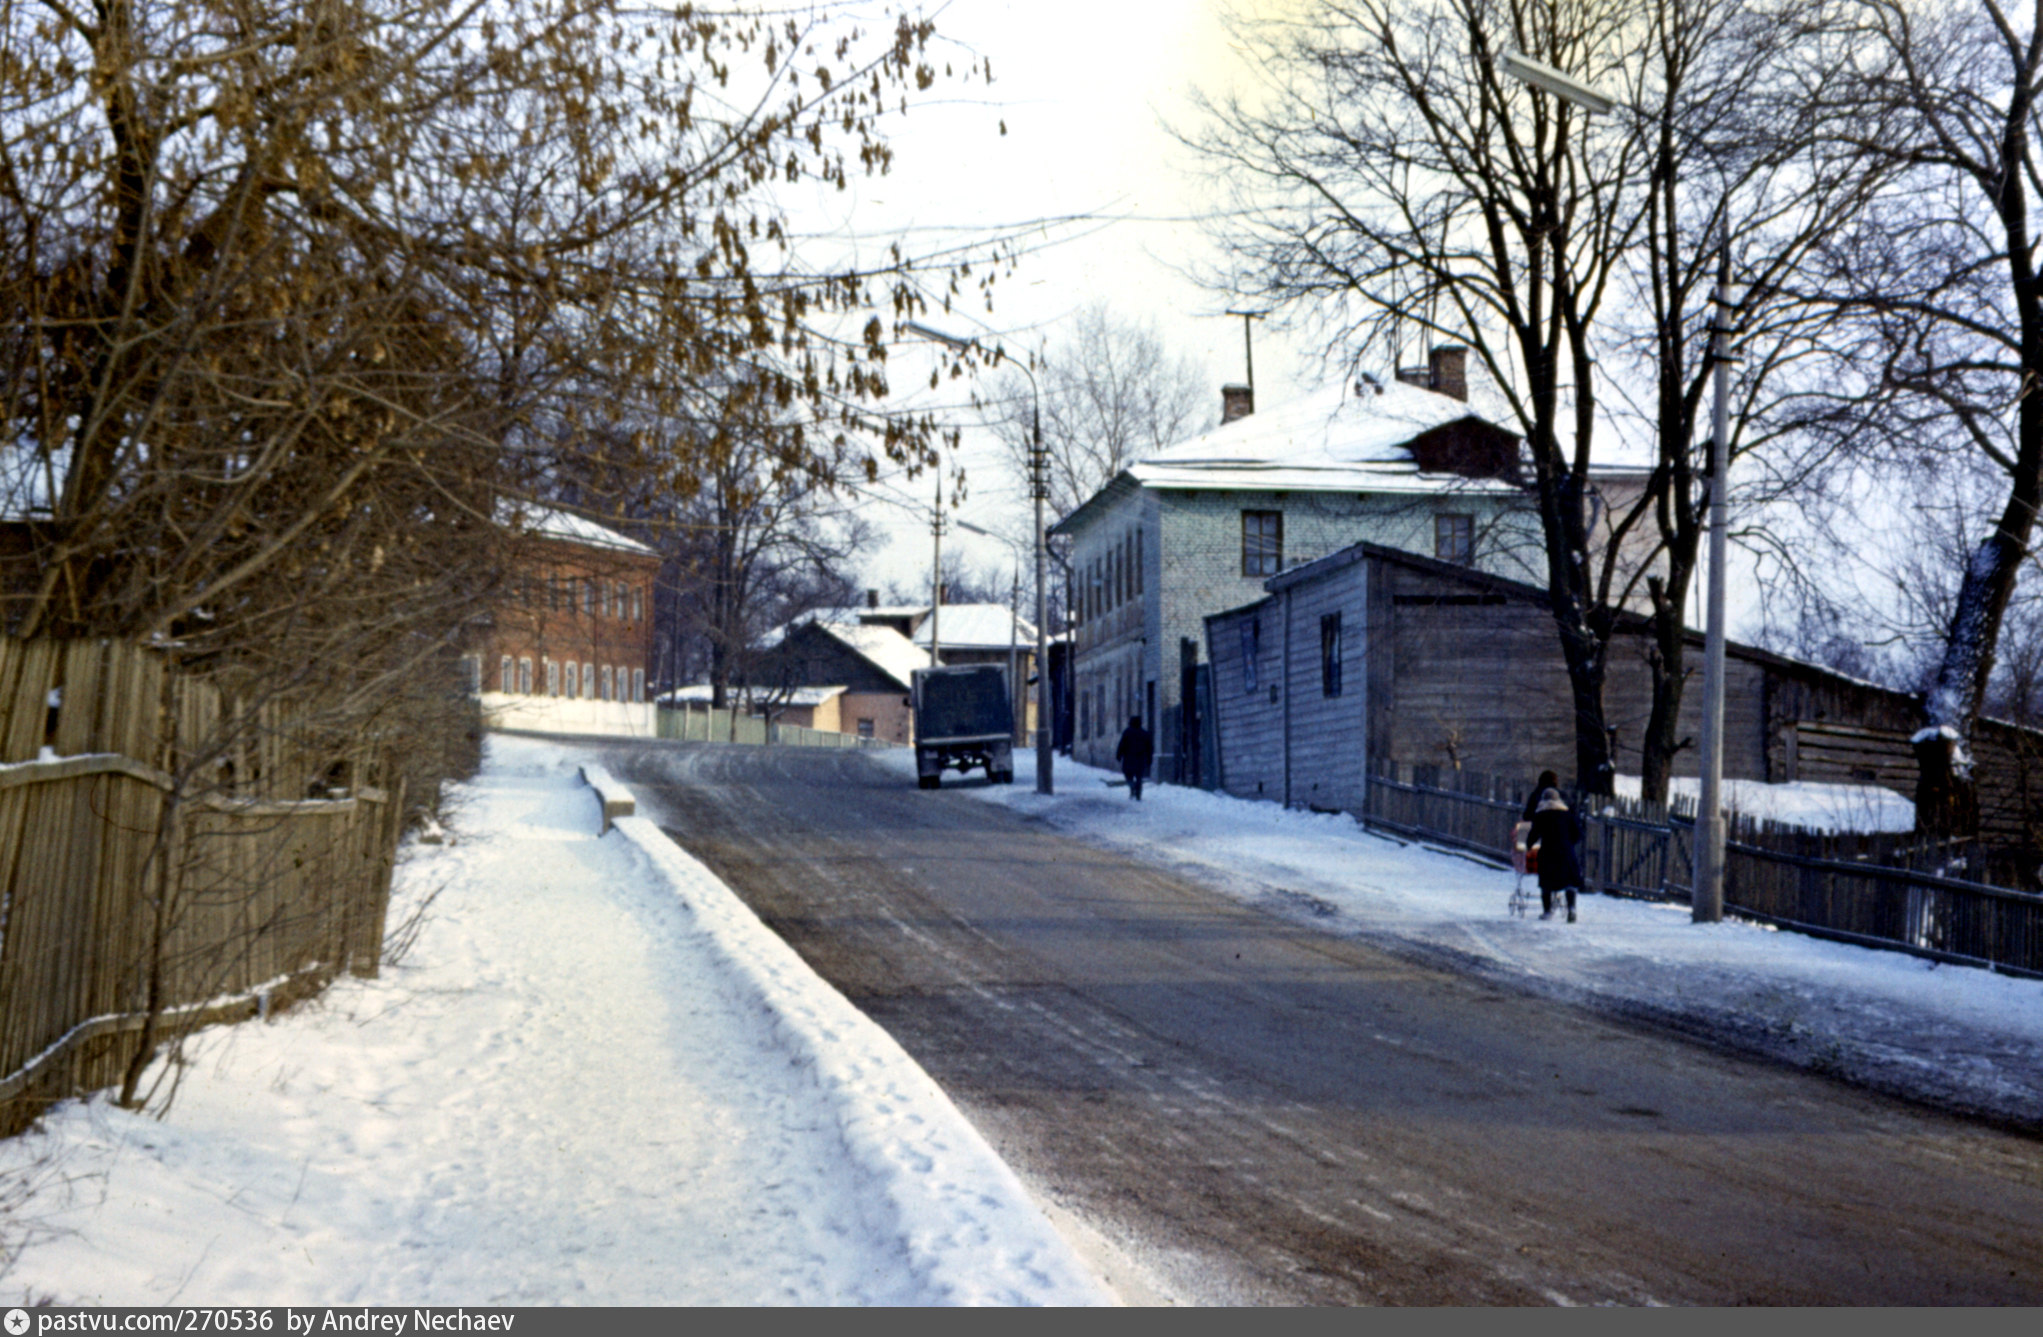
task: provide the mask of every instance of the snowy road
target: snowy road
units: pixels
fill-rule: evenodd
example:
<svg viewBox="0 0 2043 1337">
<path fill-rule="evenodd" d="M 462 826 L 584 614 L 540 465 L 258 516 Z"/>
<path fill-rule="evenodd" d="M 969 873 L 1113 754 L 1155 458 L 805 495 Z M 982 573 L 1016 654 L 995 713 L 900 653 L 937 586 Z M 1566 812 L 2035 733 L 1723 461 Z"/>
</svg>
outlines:
<svg viewBox="0 0 2043 1337">
<path fill-rule="evenodd" d="M 668 745 L 605 752 L 667 828 L 745 897 L 790 943 L 921 1062 L 1041 1195 L 1098 1229 L 1163 1292 L 1187 1299 L 1343 1302 L 2039 1303 L 2043 1286 L 2043 1145 L 1771 1065 L 1741 1060 L 1489 983 L 1430 968 L 1310 923 L 1339 911 L 1295 883 L 1262 890 L 1295 912 L 1278 915 L 1152 858 L 1136 859 L 1062 835 L 1027 810 L 1028 795 L 918 792 L 900 767 L 858 754 Z M 1059 804 L 1126 803 L 1094 793 Z"/>
</svg>

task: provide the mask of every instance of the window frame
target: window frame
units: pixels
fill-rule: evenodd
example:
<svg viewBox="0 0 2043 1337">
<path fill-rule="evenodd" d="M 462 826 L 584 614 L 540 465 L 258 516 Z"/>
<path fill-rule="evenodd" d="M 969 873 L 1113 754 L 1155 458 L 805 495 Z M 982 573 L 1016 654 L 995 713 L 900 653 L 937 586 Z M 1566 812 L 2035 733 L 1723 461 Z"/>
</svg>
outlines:
<svg viewBox="0 0 2043 1337">
<path fill-rule="evenodd" d="M 1475 527 L 1473 513 L 1443 512 L 1435 514 L 1435 559 L 1457 565 L 1472 565 L 1474 561 Z M 1450 537 L 1450 530 L 1457 531 Z"/>
<path fill-rule="evenodd" d="M 1242 509 L 1241 514 L 1241 573 L 1244 578 L 1265 579 L 1280 574 L 1283 568 L 1283 514 L 1282 510 Z"/>
<path fill-rule="evenodd" d="M 1323 698 L 1337 698 L 1342 695 L 1343 678 L 1342 616 L 1339 609 L 1322 615 L 1320 619 L 1321 641 L 1321 685 Z"/>
</svg>

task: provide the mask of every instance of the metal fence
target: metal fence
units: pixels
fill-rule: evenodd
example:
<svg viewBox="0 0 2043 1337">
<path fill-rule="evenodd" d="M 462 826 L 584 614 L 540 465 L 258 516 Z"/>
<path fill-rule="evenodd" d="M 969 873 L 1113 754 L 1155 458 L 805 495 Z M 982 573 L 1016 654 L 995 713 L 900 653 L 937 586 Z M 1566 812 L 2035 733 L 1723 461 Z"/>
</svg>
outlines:
<svg viewBox="0 0 2043 1337">
<path fill-rule="evenodd" d="M 770 722 L 762 718 L 730 710 L 689 705 L 661 706 L 657 712 L 657 738 L 673 740 L 831 748 L 890 747 L 898 744 L 839 732 Z"/>
<path fill-rule="evenodd" d="M 1818 936 L 2043 979 L 2043 896 L 1874 861 L 1876 852 L 1895 860 L 1924 857 L 1925 849 L 1893 839 L 1826 838 L 1736 821 L 1725 859 L 1725 909 L 1730 914 Z M 1370 775 L 1361 820 L 1372 827 L 1496 859 L 1507 865 L 1528 790 L 1522 783 L 1494 776 L 1388 763 Z M 1693 813 L 1602 795 L 1587 804 L 1571 796 L 1584 828 L 1583 871 L 1588 891 L 1678 904 L 1692 901 Z"/>
</svg>

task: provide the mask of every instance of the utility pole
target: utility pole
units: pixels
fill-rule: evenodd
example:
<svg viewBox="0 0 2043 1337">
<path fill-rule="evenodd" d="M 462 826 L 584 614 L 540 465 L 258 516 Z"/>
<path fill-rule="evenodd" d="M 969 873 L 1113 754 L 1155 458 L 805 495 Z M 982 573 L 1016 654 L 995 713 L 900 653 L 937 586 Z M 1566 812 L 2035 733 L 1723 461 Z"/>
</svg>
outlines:
<svg viewBox="0 0 2043 1337">
<path fill-rule="evenodd" d="M 939 668 L 939 632 L 940 610 L 943 591 L 941 568 L 941 539 L 946 524 L 942 506 L 942 488 L 941 465 L 936 473 L 935 504 L 932 517 L 933 552 L 932 587 L 930 666 Z"/>
<path fill-rule="evenodd" d="M 1027 737 L 1027 690 L 1018 673 L 1019 564 L 1018 560 L 1014 563 L 1010 605 L 1010 631 L 1009 680 L 1011 696 L 1016 710 L 1013 737 L 1016 746 L 1024 745 Z"/>
<path fill-rule="evenodd" d="M 1692 922 L 1713 923 L 1722 919 L 1724 894 L 1725 826 L 1722 810 L 1722 785 L 1727 532 L 1729 373 L 1733 358 L 1730 349 L 1733 297 L 1731 290 L 1728 236 L 1720 236 L 1719 274 L 1714 297 L 1711 346 L 1714 394 L 1709 497 L 1710 526 L 1702 716 L 1700 727 L 1700 789 L 1695 838 Z"/>
<path fill-rule="evenodd" d="M 1049 676 L 1046 577 L 1046 540 L 1043 509 L 1047 494 L 1047 460 L 1043 449 L 1040 414 L 1040 388 L 1029 361 L 1011 363 L 1029 379 L 1034 407 L 1030 459 L 1031 491 L 1034 503 L 1037 640 L 1037 727 L 1035 731 L 1036 750 L 1037 793 L 1047 795 L 1054 793 L 1049 724 Z M 975 341 L 954 336 L 914 321 L 903 321 L 902 329 L 962 352 L 979 349 Z M 936 646 L 934 619 L 932 623 L 932 656 Z"/>
</svg>

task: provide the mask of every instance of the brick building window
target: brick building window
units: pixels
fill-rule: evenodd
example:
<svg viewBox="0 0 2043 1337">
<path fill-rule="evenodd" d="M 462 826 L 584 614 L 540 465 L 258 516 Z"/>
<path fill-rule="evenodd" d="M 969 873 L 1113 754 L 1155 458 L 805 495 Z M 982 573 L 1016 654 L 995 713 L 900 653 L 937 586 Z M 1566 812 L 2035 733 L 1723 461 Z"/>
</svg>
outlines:
<svg viewBox="0 0 2043 1337">
<path fill-rule="evenodd" d="M 583 596 L 583 612 L 592 617 L 596 614 L 597 583 L 593 580 L 581 580 Z"/>
<path fill-rule="evenodd" d="M 549 697 L 557 697 L 561 694 L 560 689 L 560 663 L 548 660 L 545 667 L 546 693 Z"/>
<path fill-rule="evenodd" d="M 585 662 L 582 666 L 583 696 L 587 698 L 594 698 L 596 693 L 596 670 L 593 664 Z"/>
<path fill-rule="evenodd" d="M 515 675 L 513 659 L 508 654 L 500 657 L 500 674 L 499 691 L 508 694 L 514 691 L 515 685 Z"/>
<path fill-rule="evenodd" d="M 1322 616 L 1320 620 L 1322 673 L 1322 696 L 1330 698 L 1340 696 L 1342 691 L 1342 638 L 1341 613 L 1333 612 Z"/>
<path fill-rule="evenodd" d="M 631 591 L 631 615 L 634 622 L 643 621 L 643 604 L 642 589 L 634 586 Z"/>
<path fill-rule="evenodd" d="M 856 722 L 856 733 L 859 738 L 872 740 L 875 736 L 873 719 L 860 717 Z"/>
<path fill-rule="evenodd" d="M 1282 568 L 1282 513 L 1277 511 L 1243 510 L 1242 514 L 1242 574 L 1246 577 L 1269 577 L 1280 573 Z"/>
<path fill-rule="evenodd" d="M 521 657 L 518 662 L 518 691 L 522 694 L 531 694 L 533 689 L 533 664 L 530 658 Z"/>
<path fill-rule="evenodd" d="M 600 688 L 600 696 L 602 700 L 607 701 L 615 700 L 614 689 L 613 668 L 607 664 L 601 667 Z"/>
<path fill-rule="evenodd" d="M 1466 565 L 1473 561 L 1474 531 L 1473 515 L 1465 514 L 1438 514 L 1435 519 L 1435 555 L 1438 560 Z"/>
<path fill-rule="evenodd" d="M 565 696 L 571 699 L 579 696 L 579 672 L 577 663 L 570 662 L 565 665 Z"/>
<path fill-rule="evenodd" d="M 636 704 L 644 701 L 644 669 L 634 668 L 631 672 L 631 691 L 629 699 Z"/>
</svg>

